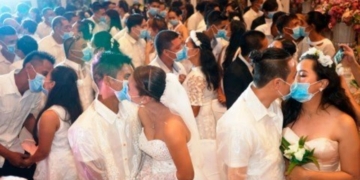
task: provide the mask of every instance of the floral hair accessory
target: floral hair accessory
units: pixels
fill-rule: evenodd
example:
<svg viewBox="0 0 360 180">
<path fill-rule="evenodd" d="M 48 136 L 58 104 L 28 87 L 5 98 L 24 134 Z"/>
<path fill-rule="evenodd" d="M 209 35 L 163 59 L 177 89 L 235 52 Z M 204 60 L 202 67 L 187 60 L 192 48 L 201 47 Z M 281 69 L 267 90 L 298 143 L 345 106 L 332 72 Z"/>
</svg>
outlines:
<svg viewBox="0 0 360 180">
<path fill-rule="evenodd" d="M 322 66 L 331 68 L 331 67 L 333 63 L 333 62 L 330 56 L 328 55 L 323 55 L 325 54 L 321 51 L 313 47 L 314 48 L 311 48 L 306 52 L 303 54 L 302 54 L 301 58 L 307 55 L 319 56 L 318 57 L 318 61 Z"/>
<path fill-rule="evenodd" d="M 200 47 L 202 43 L 201 42 L 198 38 L 197 39 L 196 32 L 195 31 L 191 31 L 190 33 L 190 37 L 196 46 Z"/>
<path fill-rule="evenodd" d="M 240 18 L 238 16 L 234 16 L 233 19 L 234 20 L 240 21 Z"/>
</svg>

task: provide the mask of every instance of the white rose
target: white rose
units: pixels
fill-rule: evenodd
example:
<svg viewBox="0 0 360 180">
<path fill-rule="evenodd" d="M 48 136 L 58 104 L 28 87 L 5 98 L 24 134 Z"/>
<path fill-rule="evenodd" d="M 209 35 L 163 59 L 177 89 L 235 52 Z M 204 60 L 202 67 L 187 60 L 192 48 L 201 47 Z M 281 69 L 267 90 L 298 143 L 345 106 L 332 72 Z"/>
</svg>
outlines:
<svg viewBox="0 0 360 180">
<path fill-rule="evenodd" d="M 330 56 L 328 55 L 324 56 L 326 55 L 323 55 L 319 56 L 319 62 L 323 65 L 321 66 L 328 67 L 332 67 L 330 66 L 334 63 L 333 62 Z"/>
<path fill-rule="evenodd" d="M 305 153 L 305 149 L 303 148 L 299 149 L 297 152 L 296 151 L 294 155 L 297 160 L 302 161 Z"/>
<path fill-rule="evenodd" d="M 287 148 L 290 148 L 284 151 L 284 156 L 289 159 L 291 159 L 295 152 L 296 154 L 297 150 L 298 152 L 299 146 L 298 144 L 295 144 L 291 145 Z"/>
</svg>

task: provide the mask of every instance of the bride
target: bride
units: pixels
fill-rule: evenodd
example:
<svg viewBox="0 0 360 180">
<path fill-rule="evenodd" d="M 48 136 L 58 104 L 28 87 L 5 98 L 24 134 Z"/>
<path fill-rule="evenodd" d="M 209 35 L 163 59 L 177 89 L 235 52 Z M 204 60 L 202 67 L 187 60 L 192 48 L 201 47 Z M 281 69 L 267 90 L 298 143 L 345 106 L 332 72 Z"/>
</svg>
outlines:
<svg viewBox="0 0 360 180">
<path fill-rule="evenodd" d="M 313 48 L 303 54 L 297 67 L 297 74 L 295 83 L 291 87 L 290 99 L 284 102 L 283 106 L 284 122 L 284 127 L 283 134 L 284 138 L 292 144 L 298 142 L 300 137 L 307 136 L 306 148 L 315 149 L 314 155 L 318 159 L 320 166 L 319 170 L 312 162 L 301 167 L 297 167 L 286 177 L 289 179 L 330 179 L 335 180 L 356 179 L 360 179 L 360 158 L 359 154 L 360 150 L 359 137 L 355 121 L 355 113 L 349 99 L 346 95 L 344 90 L 341 86 L 341 82 L 340 78 L 335 71 L 335 65 L 329 56 L 324 56 L 322 52 Z"/>
<path fill-rule="evenodd" d="M 155 179 L 160 180 L 190 180 L 194 179 L 199 180 L 204 180 L 201 170 L 202 158 L 199 145 L 199 135 L 196 124 L 188 98 L 185 91 L 182 87 L 175 75 L 167 74 L 159 68 L 152 66 L 142 66 L 137 68 L 129 79 L 126 95 L 127 99 L 140 106 L 138 113 L 143 127 L 143 130 L 139 138 L 139 147 L 144 153 L 143 165 L 138 178 L 145 180 L 151 180 Z"/>
</svg>

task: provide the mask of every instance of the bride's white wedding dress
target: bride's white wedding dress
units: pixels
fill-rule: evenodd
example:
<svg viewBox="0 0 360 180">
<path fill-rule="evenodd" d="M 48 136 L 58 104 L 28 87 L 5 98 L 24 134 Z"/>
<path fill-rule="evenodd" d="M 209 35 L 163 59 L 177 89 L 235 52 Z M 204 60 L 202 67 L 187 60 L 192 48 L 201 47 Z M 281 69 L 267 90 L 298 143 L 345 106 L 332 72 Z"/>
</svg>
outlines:
<svg viewBox="0 0 360 180">
<path fill-rule="evenodd" d="M 315 149 L 314 154 L 318 161 L 320 166 L 320 171 L 313 163 L 309 163 L 302 166 L 307 170 L 331 172 L 339 170 L 340 160 L 338 146 L 338 142 L 325 138 L 318 138 L 305 142 L 305 146 L 310 149 Z M 283 129 L 283 137 L 291 144 L 299 143 L 298 142 L 300 138 L 291 128 L 287 127 Z"/>
</svg>

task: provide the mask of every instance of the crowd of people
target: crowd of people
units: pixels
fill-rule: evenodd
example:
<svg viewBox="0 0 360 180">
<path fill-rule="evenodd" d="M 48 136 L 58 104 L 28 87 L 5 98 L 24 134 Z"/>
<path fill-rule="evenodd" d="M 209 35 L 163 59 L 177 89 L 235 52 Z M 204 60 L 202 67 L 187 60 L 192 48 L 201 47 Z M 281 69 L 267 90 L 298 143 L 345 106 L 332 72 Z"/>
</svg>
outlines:
<svg viewBox="0 0 360 180">
<path fill-rule="evenodd" d="M 169 3 L 158 0 L 149 0 L 145 5 L 135 1 L 130 5 L 124 0 L 117 2 L 93 2 L 90 10 L 58 7 L 54 9 L 47 7 L 40 10 L 25 3 L 19 3 L 14 13 L 4 5 L 0 11 L 0 179 L 20 178 L 42 180 L 217 180 L 261 179 L 271 180 L 292 179 L 323 179 L 330 180 L 360 179 L 360 107 L 348 86 L 349 80 L 338 70 L 347 68 L 355 81 L 360 84 L 360 67 L 356 53 L 347 45 L 343 44 L 336 47 L 327 37 L 325 31 L 329 22 L 328 15 L 313 11 L 303 14 L 289 14 L 280 0 L 250 0 L 249 7 L 243 7 L 236 1 L 198 1 L 195 8 L 188 2 L 175 0 Z M 295 145 L 306 136 L 305 147 L 313 151 L 318 164 L 310 163 L 295 167 L 291 172 L 285 173 L 289 165 L 289 161 L 280 150 L 283 140 Z"/>
</svg>

